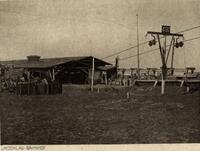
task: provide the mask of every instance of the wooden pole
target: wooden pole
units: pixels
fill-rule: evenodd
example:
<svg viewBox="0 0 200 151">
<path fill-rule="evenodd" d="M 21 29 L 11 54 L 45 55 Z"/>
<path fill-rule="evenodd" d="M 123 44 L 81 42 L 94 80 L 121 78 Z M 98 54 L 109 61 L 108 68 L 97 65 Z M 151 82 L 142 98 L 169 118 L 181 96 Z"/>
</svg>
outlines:
<svg viewBox="0 0 200 151">
<path fill-rule="evenodd" d="M 52 69 L 52 73 L 53 81 L 55 81 L 55 71 L 56 70 Z"/>
<path fill-rule="evenodd" d="M 182 37 L 183 37 L 183 34 L 171 33 L 170 32 L 170 26 L 162 26 L 162 32 L 156 32 L 148 31 L 147 34 L 150 34 L 154 37 L 153 35 L 157 35 L 157 37 L 159 45 L 160 52 L 162 64 L 161 70 L 162 68 L 162 78 L 161 82 L 162 80 L 161 87 L 161 94 L 164 94 L 165 90 L 165 81 L 167 77 L 167 62 L 171 47 L 172 44 L 172 49 L 174 49 L 174 36 L 179 37 L 177 38 Z M 167 53 L 166 42 L 167 42 L 167 36 L 172 36 L 172 38 L 170 46 L 168 53 Z M 158 35 L 163 35 L 165 39 L 164 44 L 164 48 L 161 47 L 160 36 Z M 175 52 L 173 52 L 174 50 L 172 50 L 172 62 L 173 60 L 173 56 L 174 58 L 173 54 Z M 172 68 L 173 66 L 173 61 L 171 64 Z M 166 56 L 166 52 L 167 54 L 167 57 Z"/>
<path fill-rule="evenodd" d="M 164 95 L 165 91 L 165 81 L 167 74 L 166 61 L 165 62 L 166 52 L 166 48 L 167 50 L 166 43 L 166 36 L 163 37 L 165 38 L 164 45 L 163 54 L 164 62 L 162 72 L 162 77 L 161 90 L 161 94 Z"/>
<path fill-rule="evenodd" d="M 105 73 L 105 85 L 107 85 L 108 84 L 107 73 L 106 71 Z"/>
<path fill-rule="evenodd" d="M 172 70 L 171 75 L 173 75 L 173 70 L 174 66 L 173 68 L 174 60 L 174 45 L 175 41 L 173 36 L 173 42 L 172 49 L 172 53 L 171 64 L 171 68 Z"/>
<path fill-rule="evenodd" d="M 162 70 L 161 75 L 161 94 L 163 95 L 165 92 L 165 77 L 166 75 L 165 76 L 166 72 L 165 74 L 166 70 L 165 57 L 165 51 L 167 49 L 163 48 L 165 49 L 163 52 L 162 50 L 164 49 L 161 48 L 161 44 L 159 35 L 157 33 L 157 35 L 159 46 L 161 56 L 162 64 L 161 72 Z"/>
<path fill-rule="evenodd" d="M 28 83 L 27 81 L 28 94 L 29 96 L 30 92 L 30 83 L 31 85 L 30 80 L 30 71 L 27 71 Z"/>
<path fill-rule="evenodd" d="M 95 67 L 94 61 L 94 57 L 92 57 L 92 67 L 91 80 L 91 92 L 93 92 L 94 88 L 94 65 Z"/>
<path fill-rule="evenodd" d="M 166 80 L 162 79 L 161 84 L 161 94 L 164 95 L 165 91 L 165 81 Z"/>
<path fill-rule="evenodd" d="M 138 22 L 138 14 L 136 14 L 137 18 L 137 67 L 138 79 L 140 79 L 140 61 L 139 58 L 140 60 L 139 55 L 139 35 Z"/>
</svg>

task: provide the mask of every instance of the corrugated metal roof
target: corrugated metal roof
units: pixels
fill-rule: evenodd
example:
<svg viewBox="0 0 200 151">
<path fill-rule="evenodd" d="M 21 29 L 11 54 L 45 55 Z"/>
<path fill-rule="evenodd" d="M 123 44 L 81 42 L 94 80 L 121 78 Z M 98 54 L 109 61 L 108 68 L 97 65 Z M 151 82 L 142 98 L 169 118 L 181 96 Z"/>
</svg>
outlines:
<svg viewBox="0 0 200 151">
<path fill-rule="evenodd" d="M 91 56 L 80 56 L 76 57 L 71 57 L 55 58 L 44 58 L 39 60 L 41 61 L 30 61 L 23 59 L 25 60 L 18 60 L 6 61 L 2 61 L 1 63 L 6 65 L 10 64 L 14 65 L 15 68 L 50 68 L 54 66 L 59 65 L 70 62 L 83 60 L 84 59 L 89 59 L 93 57 Z M 108 65 L 110 64 L 102 60 L 95 58 L 95 61 L 99 61 L 103 64 Z"/>
</svg>

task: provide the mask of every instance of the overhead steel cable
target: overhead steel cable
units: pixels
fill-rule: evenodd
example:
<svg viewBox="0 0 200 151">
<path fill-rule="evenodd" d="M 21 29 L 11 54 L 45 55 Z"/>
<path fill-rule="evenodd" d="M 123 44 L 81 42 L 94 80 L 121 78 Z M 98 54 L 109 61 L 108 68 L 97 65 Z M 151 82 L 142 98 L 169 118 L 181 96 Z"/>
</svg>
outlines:
<svg viewBox="0 0 200 151">
<path fill-rule="evenodd" d="M 132 49 L 135 48 L 137 48 L 138 45 L 137 45 L 130 47 L 126 49 L 120 51 L 107 56 L 101 59 L 106 59 L 111 57 L 122 53 Z M 149 42 L 142 42 L 144 43 L 140 43 L 139 46 L 143 45 Z"/>
<path fill-rule="evenodd" d="M 153 52 L 157 50 L 159 50 L 159 48 L 157 48 L 147 51 L 142 52 L 138 55 L 142 55 Z M 193 40 L 200 39 L 200 36 L 196 37 L 183 41 L 185 42 L 188 42 Z M 134 55 L 127 57 L 122 58 L 119 60 L 125 60 L 130 58 L 137 57 L 137 53 L 136 55 Z M 170 45 L 167 45 L 168 48 Z"/>
<path fill-rule="evenodd" d="M 120 54 L 124 52 L 128 51 L 134 48 L 137 48 L 137 45 L 133 46 L 132 46 L 128 48 L 117 52 L 109 55 L 105 57 L 101 58 L 103 59 L 106 59 Z M 193 30 L 199 28 L 200 28 L 200 25 L 190 28 L 177 32 L 177 33 L 181 33 Z M 145 41 L 147 42 L 143 42 L 138 45 L 141 46 L 148 43 L 150 41 Z M 163 38 L 162 36 L 161 38 Z"/>
<path fill-rule="evenodd" d="M 122 53 L 130 50 L 134 48 L 137 48 L 138 45 L 134 45 L 136 46 L 132 46 L 128 48 L 117 52 L 109 55 L 101 59 L 106 59 L 111 57 Z M 149 41 L 141 43 L 140 42 L 139 46 L 149 43 L 147 42 Z"/>
</svg>

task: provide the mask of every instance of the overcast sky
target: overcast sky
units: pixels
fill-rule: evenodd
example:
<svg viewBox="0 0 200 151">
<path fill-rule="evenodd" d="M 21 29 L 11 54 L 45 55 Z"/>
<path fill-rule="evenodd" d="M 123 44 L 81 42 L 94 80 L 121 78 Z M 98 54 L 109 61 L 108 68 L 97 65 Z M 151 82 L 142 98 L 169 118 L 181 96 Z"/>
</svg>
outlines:
<svg viewBox="0 0 200 151">
<path fill-rule="evenodd" d="M 151 39 L 145 36 L 147 31 L 161 31 L 161 25 L 171 25 L 171 32 L 176 32 L 200 25 L 200 0 L 111 0 L 12 0 L 8 1 L 2 0 L 0 3 L 0 60 L 20 59 L 32 54 L 39 55 L 43 57 L 50 57 L 79 56 L 94 55 L 95 57 L 102 58 L 119 51 L 137 44 L 136 37 L 136 14 L 139 13 L 139 35 L 140 43 Z M 185 43 L 184 47 L 175 50 L 175 67 L 195 66 L 200 70 L 200 39 Z M 141 67 L 161 67 L 159 51 L 155 51 L 141 56 Z M 119 61 L 121 67 L 137 67 L 137 57 Z M 200 28 L 183 33 L 186 40 L 191 38 L 200 36 Z M 136 49 L 132 49 L 119 55 L 120 59 L 136 54 Z M 151 47 L 145 45 L 140 47 L 141 52 L 147 51 L 156 48 L 157 46 Z M 115 56 L 105 60 L 110 62 L 114 61 Z"/>
</svg>

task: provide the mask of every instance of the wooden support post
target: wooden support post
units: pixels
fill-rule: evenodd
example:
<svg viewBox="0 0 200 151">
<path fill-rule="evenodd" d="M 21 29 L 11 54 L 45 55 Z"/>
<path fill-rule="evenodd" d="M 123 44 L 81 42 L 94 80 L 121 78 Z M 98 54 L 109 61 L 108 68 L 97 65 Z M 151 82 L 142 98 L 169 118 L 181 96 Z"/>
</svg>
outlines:
<svg viewBox="0 0 200 151">
<path fill-rule="evenodd" d="M 173 68 L 174 61 L 173 63 L 174 59 L 174 47 L 175 41 L 173 36 L 173 41 L 172 52 L 171 65 L 171 70 L 172 68 L 171 75 L 175 74 L 174 73 L 173 69 L 174 67 Z"/>
<path fill-rule="evenodd" d="M 154 83 L 153 87 L 157 87 L 156 86 L 158 82 L 158 81 L 157 79 Z"/>
<path fill-rule="evenodd" d="M 27 91 L 29 92 L 27 92 L 29 96 L 30 92 L 30 72 L 28 70 L 27 75 L 28 80 L 27 84 L 27 88 L 28 90 Z"/>
<path fill-rule="evenodd" d="M 167 77 L 167 63 L 169 55 L 171 48 L 172 46 L 172 56 L 171 69 L 173 69 L 173 65 L 174 49 L 174 41 L 175 35 L 177 38 L 182 37 L 183 37 L 183 34 L 171 33 L 170 32 L 170 26 L 164 26 L 163 24 L 162 28 L 162 32 L 156 32 L 148 31 L 147 34 L 151 34 L 154 38 L 154 40 L 152 41 L 149 42 L 149 44 L 150 46 L 155 45 L 155 35 L 157 36 L 158 44 L 159 44 L 160 56 L 161 54 L 162 68 L 161 66 L 162 71 L 161 88 L 161 94 L 164 94 L 165 92 L 165 81 Z M 167 51 L 167 47 L 166 49 L 167 45 L 166 44 L 167 40 L 167 36 L 171 36 L 172 37 L 169 50 L 168 49 L 168 53 Z M 164 36 L 165 40 L 164 38 L 164 47 L 161 47 L 160 35 Z M 154 43 L 152 43 L 153 41 L 154 41 Z M 166 54 L 166 52 L 167 53 L 167 57 Z"/>
<path fill-rule="evenodd" d="M 52 74 L 51 73 L 51 69 L 50 71 L 49 69 L 48 74 L 51 80 L 53 80 Z"/>
<path fill-rule="evenodd" d="M 92 67 L 91 80 L 91 92 L 93 92 L 94 88 L 94 56 L 92 59 Z"/>
<path fill-rule="evenodd" d="M 52 80 L 55 81 L 55 71 L 56 70 L 52 69 Z"/>
<path fill-rule="evenodd" d="M 106 71 L 105 73 L 105 84 L 107 85 L 108 84 L 107 73 Z"/>
<path fill-rule="evenodd" d="M 161 94 L 164 95 L 165 91 L 165 81 L 166 80 L 162 79 L 161 84 Z"/>
<path fill-rule="evenodd" d="M 185 81 L 183 80 L 182 79 L 180 86 L 181 87 L 183 87 L 183 85 Z"/>
<path fill-rule="evenodd" d="M 136 14 L 137 18 L 137 69 L 138 79 L 140 79 L 140 61 L 139 54 L 140 56 L 139 49 L 139 35 L 138 22 L 138 14 Z"/>
<path fill-rule="evenodd" d="M 30 80 L 30 73 L 31 72 L 27 71 L 27 77 L 28 83 Z"/>
</svg>

